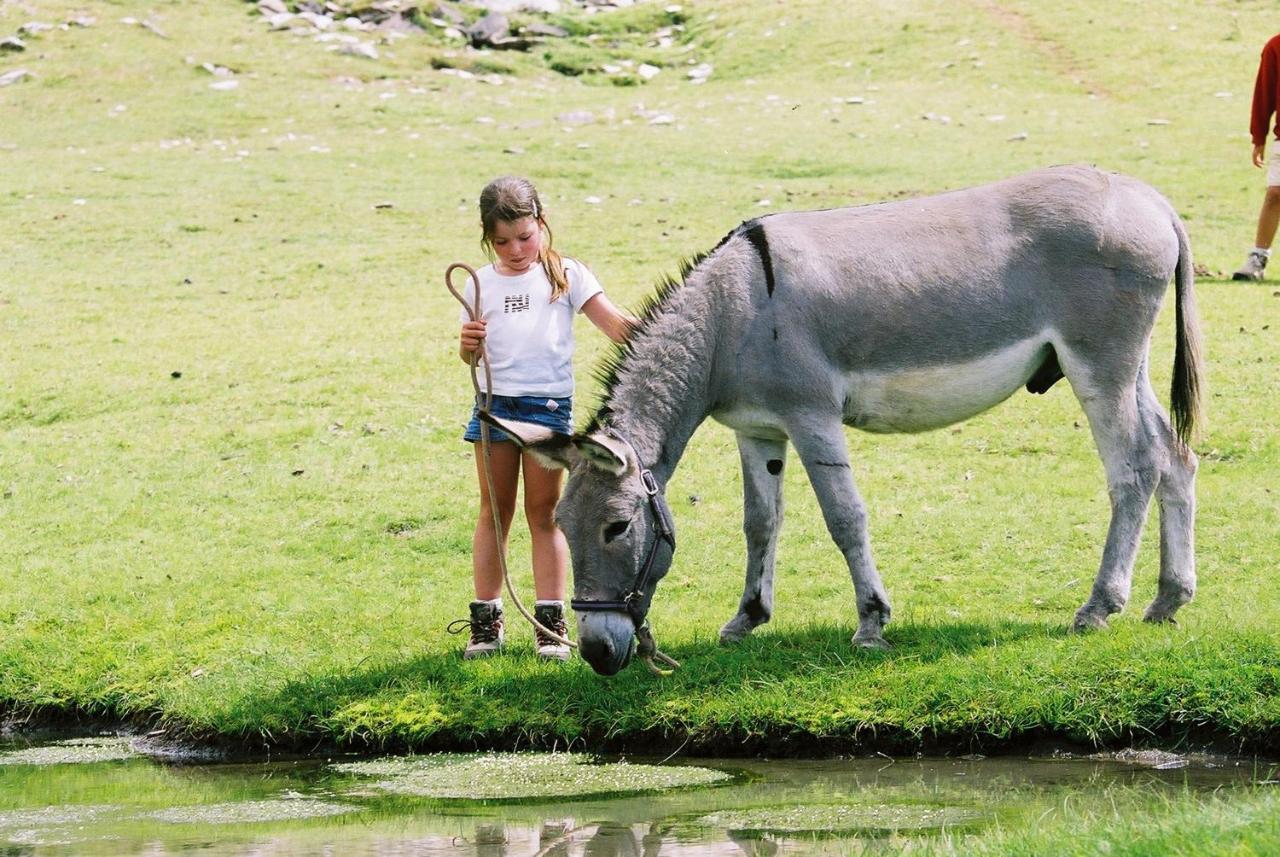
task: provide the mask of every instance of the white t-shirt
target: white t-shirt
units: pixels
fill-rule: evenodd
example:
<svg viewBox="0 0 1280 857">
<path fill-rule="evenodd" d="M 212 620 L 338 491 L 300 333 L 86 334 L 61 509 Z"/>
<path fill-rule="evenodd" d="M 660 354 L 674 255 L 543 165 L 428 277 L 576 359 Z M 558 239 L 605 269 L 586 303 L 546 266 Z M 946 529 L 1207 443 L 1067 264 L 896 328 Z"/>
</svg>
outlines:
<svg viewBox="0 0 1280 857">
<path fill-rule="evenodd" d="M 536 263 L 520 276 L 505 276 L 497 273 L 492 263 L 476 271 L 481 287 L 482 317 L 487 323 L 487 334 L 484 342 L 492 376 L 494 394 L 506 396 L 544 396 L 558 398 L 571 396 L 574 389 L 572 358 L 574 348 L 573 319 L 589 300 L 604 290 L 591 271 L 573 259 L 565 258 L 563 263 L 570 290 L 553 303 L 550 299 L 552 286 L 542 265 Z M 474 287 L 469 277 L 463 294 L 470 306 L 474 300 Z M 465 308 L 460 314 L 460 321 L 469 321 Z M 485 379 L 482 370 L 478 377 L 483 390 Z"/>
</svg>

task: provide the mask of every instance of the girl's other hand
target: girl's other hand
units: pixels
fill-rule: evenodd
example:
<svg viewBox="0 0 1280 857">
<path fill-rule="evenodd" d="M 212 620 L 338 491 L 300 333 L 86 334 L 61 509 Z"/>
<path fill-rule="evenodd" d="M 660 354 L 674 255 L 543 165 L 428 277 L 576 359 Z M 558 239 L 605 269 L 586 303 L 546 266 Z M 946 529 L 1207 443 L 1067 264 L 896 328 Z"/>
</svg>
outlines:
<svg viewBox="0 0 1280 857">
<path fill-rule="evenodd" d="M 467 321 L 462 324 L 460 339 L 461 349 L 468 354 L 474 353 L 481 346 L 486 335 L 486 321 Z"/>
</svg>

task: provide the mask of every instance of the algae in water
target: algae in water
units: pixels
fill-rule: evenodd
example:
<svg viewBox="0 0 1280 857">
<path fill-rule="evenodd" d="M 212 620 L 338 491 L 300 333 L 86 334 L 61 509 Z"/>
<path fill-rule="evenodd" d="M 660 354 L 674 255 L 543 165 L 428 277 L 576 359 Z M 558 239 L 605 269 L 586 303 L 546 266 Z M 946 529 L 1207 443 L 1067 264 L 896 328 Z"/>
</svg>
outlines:
<svg viewBox="0 0 1280 857">
<path fill-rule="evenodd" d="M 388 792 L 430 798 L 468 800 L 501 800 L 579 797 L 643 792 L 724 783 L 732 778 L 729 774 L 711 769 L 685 766 L 662 766 L 622 762 L 598 764 L 592 756 L 570 753 L 533 754 L 517 753 L 492 753 L 480 755 L 449 754 L 381 759 L 335 765 L 338 771 L 382 778 L 372 786 Z"/>
<path fill-rule="evenodd" d="M 873 831 L 879 832 L 900 831 L 922 831 L 973 823 L 983 818 L 979 811 L 967 807 L 884 804 L 871 806 L 827 805 L 810 804 L 779 807 L 767 807 L 719 812 L 701 817 L 698 821 L 708 826 L 740 831 L 784 833 Z"/>
<path fill-rule="evenodd" d="M 130 739 L 117 737 L 100 737 L 66 740 L 43 746 L 0 752 L 0 765 L 35 765 L 82 764 L 124 760 L 138 758 L 141 754 L 132 749 Z"/>
<path fill-rule="evenodd" d="M 274 799 L 179 807 L 148 813 L 147 817 L 174 824 L 232 824 L 297 820 L 331 816 L 361 811 L 358 806 L 308 799 Z"/>
</svg>

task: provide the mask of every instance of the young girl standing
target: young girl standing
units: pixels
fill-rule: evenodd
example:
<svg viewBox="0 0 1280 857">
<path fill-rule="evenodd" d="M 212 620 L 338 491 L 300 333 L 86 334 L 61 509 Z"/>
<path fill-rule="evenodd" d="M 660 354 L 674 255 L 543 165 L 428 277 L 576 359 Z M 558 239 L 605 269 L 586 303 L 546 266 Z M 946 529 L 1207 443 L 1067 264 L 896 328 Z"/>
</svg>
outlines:
<svg viewBox="0 0 1280 857">
<path fill-rule="evenodd" d="M 552 237 L 537 191 L 527 179 L 504 176 L 489 183 L 479 197 L 483 244 L 493 262 L 477 271 L 482 297 L 482 319 L 473 322 L 463 309 L 459 356 L 468 364 L 483 342 L 492 380 L 492 413 L 498 417 L 544 425 L 556 433 L 571 434 L 573 332 L 573 317 L 580 312 L 616 343 L 625 341 L 633 319 L 623 314 L 605 295 L 594 275 L 582 263 L 562 256 L 552 248 Z M 536 619 L 563 637 L 567 635 L 564 602 L 568 564 L 568 547 L 552 516 L 560 495 L 562 471 L 543 467 L 531 454 L 523 453 L 504 432 L 490 428 L 490 454 L 495 496 L 489 497 L 482 453 L 477 444 L 475 457 L 480 490 L 480 507 L 473 543 L 474 600 L 470 605 L 470 640 L 464 652 L 465 659 L 492 654 L 503 645 L 502 574 L 498 551 L 506 552 L 506 544 L 497 545 L 492 508 L 497 506 L 504 534 L 509 533 L 521 473 L 524 479 L 524 511 L 531 535 Z M 567 660 L 570 648 L 537 631 L 536 650 L 540 658 Z M 481 437 L 476 404 L 463 439 L 475 444 Z M 464 295 L 469 305 L 474 303 L 475 286 L 469 279 Z"/>
</svg>

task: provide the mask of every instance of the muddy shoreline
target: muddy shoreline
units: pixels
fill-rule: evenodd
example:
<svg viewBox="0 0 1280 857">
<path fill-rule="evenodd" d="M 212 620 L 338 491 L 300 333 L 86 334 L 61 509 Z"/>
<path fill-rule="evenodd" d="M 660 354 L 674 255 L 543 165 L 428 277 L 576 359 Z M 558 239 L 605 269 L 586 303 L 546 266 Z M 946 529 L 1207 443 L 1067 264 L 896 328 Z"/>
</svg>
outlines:
<svg viewBox="0 0 1280 857">
<path fill-rule="evenodd" d="M 1208 730 L 1168 732 L 1129 729 L 1112 741 L 1090 742 L 1045 730 L 1004 738 L 974 734 L 924 736 L 896 730 L 867 728 L 853 736 L 822 736 L 786 729 L 750 734 L 683 734 L 658 731 L 571 739 L 512 732 L 474 736 L 441 735 L 413 743 L 393 734 L 384 738 L 343 741 L 327 735 L 229 735 L 198 730 L 164 719 L 159 713 L 119 719 L 72 709 L 46 709 L 23 713 L 10 708 L 0 710 L 0 739 L 25 741 L 108 735 L 128 736 L 143 742 L 144 754 L 175 761 L 231 761 L 268 758 L 277 760 L 326 756 L 452 752 L 571 751 L 611 756 L 684 757 L 763 759 L 816 759 L 883 757 L 908 758 L 965 758 L 1013 756 L 1035 758 L 1104 758 L 1144 752 L 1176 754 L 1181 757 L 1253 758 L 1260 760 L 1280 760 L 1280 735 L 1241 737 Z"/>
</svg>

